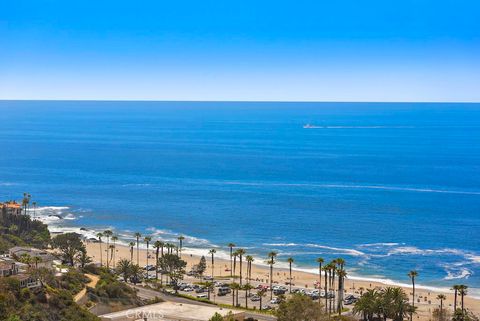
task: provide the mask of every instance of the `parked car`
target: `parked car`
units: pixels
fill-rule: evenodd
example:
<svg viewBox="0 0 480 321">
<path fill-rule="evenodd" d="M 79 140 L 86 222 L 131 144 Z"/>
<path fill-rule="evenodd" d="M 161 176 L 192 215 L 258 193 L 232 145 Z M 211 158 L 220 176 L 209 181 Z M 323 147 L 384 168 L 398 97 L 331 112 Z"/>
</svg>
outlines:
<svg viewBox="0 0 480 321">
<path fill-rule="evenodd" d="M 134 276 L 130 277 L 130 282 L 135 284 L 140 283 L 141 283 L 141 279 L 137 276 Z"/>
<path fill-rule="evenodd" d="M 220 296 L 224 296 L 230 293 L 231 293 L 231 289 L 228 287 L 220 287 L 218 290 L 218 291 L 217 295 Z"/>
<path fill-rule="evenodd" d="M 256 295 L 252 295 L 254 296 L 251 296 L 250 300 L 253 302 L 260 301 L 261 297 L 260 299 L 260 296 Z"/>
<path fill-rule="evenodd" d="M 199 294 L 195 297 L 202 299 L 207 299 L 208 297 L 208 295 L 206 294 Z"/>
<path fill-rule="evenodd" d="M 345 297 L 344 302 L 345 305 L 350 305 L 356 303 L 358 300 L 358 298 L 352 295 L 349 295 Z"/>
<path fill-rule="evenodd" d="M 271 300 L 270 301 L 271 304 L 279 304 L 280 303 L 280 299 L 276 297 Z"/>
<path fill-rule="evenodd" d="M 276 289 L 274 289 L 273 292 L 274 295 L 282 295 L 286 293 L 286 291 L 282 289 L 278 288 Z"/>
<path fill-rule="evenodd" d="M 198 287 L 195 291 L 197 293 L 203 293 L 207 290 L 206 289 L 202 287 Z"/>
</svg>

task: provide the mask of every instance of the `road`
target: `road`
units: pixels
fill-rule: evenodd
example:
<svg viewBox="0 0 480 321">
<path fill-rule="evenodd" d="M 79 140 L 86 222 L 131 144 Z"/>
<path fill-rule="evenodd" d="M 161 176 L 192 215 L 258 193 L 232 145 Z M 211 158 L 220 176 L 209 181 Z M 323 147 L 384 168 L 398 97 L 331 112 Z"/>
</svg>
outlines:
<svg viewBox="0 0 480 321">
<path fill-rule="evenodd" d="M 166 301 L 174 302 L 178 303 L 191 304 L 205 306 L 211 306 L 211 304 L 187 299 L 182 297 L 179 297 L 150 289 L 145 288 L 138 286 L 130 285 L 138 290 L 138 296 L 143 299 L 149 300 L 157 297 Z M 245 311 L 246 318 L 251 317 L 260 321 L 276 321 L 276 318 L 273 316 L 261 314 L 254 313 L 249 311 Z"/>
</svg>

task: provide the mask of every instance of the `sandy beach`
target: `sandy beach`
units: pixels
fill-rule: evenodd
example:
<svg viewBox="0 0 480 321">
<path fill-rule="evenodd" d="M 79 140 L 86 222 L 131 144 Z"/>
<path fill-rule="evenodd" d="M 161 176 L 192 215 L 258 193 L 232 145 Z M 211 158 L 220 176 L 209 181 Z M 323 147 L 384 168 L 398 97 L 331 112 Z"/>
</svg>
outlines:
<svg viewBox="0 0 480 321">
<path fill-rule="evenodd" d="M 417 314 L 414 318 L 421 320 L 429 320 L 434 309 L 439 306 L 439 302 L 436 298 L 439 293 L 445 294 L 447 298 L 444 302 L 444 306 L 448 309 L 453 310 L 454 294 L 449 292 L 439 292 L 431 291 L 427 289 L 416 288 L 416 306 L 418 307 Z M 378 282 L 347 279 L 347 277 L 345 287 L 348 293 L 353 293 L 359 295 L 362 289 L 380 288 L 388 285 Z M 314 284 L 318 279 L 318 274 L 316 274 L 293 270 L 292 275 L 293 283 L 297 287 L 304 287 L 310 289 L 314 289 Z M 214 271 L 215 277 L 230 276 L 229 270 L 230 264 L 229 260 L 215 258 L 215 262 Z M 267 282 L 269 274 L 269 270 L 267 266 L 253 264 L 252 271 L 252 278 L 261 282 Z M 274 272 L 273 282 L 284 285 L 288 281 L 289 275 L 288 269 L 275 267 Z M 92 243 L 88 242 L 86 245 L 88 253 L 96 263 L 100 261 L 100 248 L 99 243 Z M 467 296 L 465 298 L 465 307 L 480 316 L 480 300 Z M 195 264 L 199 263 L 200 255 L 189 253 L 187 250 L 182 253 L 182 259 L 187 262 L 187 271 Z M 130 259 L 130 251 L 128 247 L 117 244 L 115 258 L 116 262 L 123 258 Z M 146 249 L 140 249 L 140 266 L 146 265 L 147 257 Z M 211 261 L 206 249 L 205 256 L 207 259 L 207 267 L 206 274 L 209 275 L 211 270 Z M 153 264 L 155 255 L 153 249 L 149 250 L 150 255 L 149 264 Z M 411 288 L 403 287 L 406 293 L 411 297 Z M 244 261 L 243 269 L 246 271 L 246 265 Z M 136 248 L 134 254 L 134 261 L 136 258 Z M 104 251 L 106 244 L 102 244 Z"/>
</svg>

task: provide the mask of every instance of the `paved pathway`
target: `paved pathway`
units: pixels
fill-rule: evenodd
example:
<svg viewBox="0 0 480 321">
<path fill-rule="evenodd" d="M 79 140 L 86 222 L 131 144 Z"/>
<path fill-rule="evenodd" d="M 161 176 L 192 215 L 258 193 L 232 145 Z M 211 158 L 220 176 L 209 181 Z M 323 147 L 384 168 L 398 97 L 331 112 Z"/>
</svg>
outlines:
<svg viewBox="0 0 480 321">
<path fill-rule="evenodd" d="M 160 298 L 166 301 L 181 303 L 198 305 L 207 306 L 211 306 L 211 304 L 188 299 L 186 298 L 174 296 L 167 293 L 161 292 L 155 290 L 149 289 L 140 286 L 136 286 L 130 285 L 139 290 L 138 296 L 143 299 L 153 299 L 156 297 Z M 251 317 L 260 321 L 276 321 L 276 318 L 273 316 L 255 313 L 249 311 L 245 311 L 247 318 Z"/>
</svg>

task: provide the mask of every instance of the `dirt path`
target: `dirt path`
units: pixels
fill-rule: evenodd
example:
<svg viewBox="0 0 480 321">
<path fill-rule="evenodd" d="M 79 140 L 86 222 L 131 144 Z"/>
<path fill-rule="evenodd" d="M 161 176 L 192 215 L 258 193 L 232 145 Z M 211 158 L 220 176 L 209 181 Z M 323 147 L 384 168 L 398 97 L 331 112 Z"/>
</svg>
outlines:
<svg viewBox="0 0 480 321">
<path fill-rule="evenodd" d="M 88 287 L 93 288 L 95 287 L 99 280 L 99 277 L 95 275 L 89 274 L 85 274 L 91 281 L 88 283 L 87 283 L 85 288 L 84 288 L 78 293 L 74 296 L 74 300 L 75 302 L 79 302 L 82 298 L 83 299 L 86 294 L 87 290 Z"/>
</svg>

